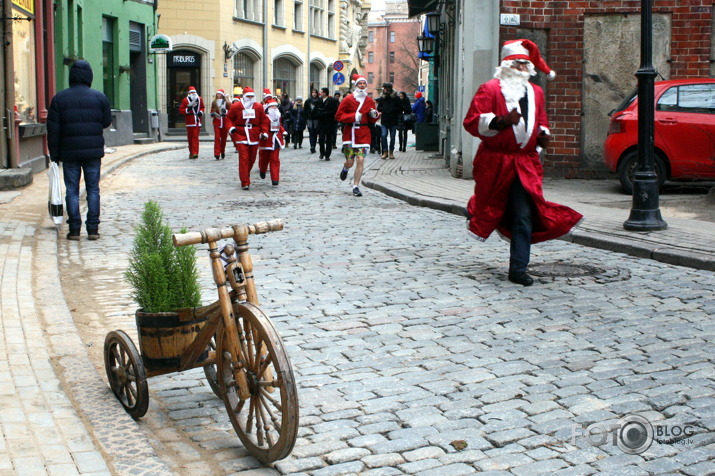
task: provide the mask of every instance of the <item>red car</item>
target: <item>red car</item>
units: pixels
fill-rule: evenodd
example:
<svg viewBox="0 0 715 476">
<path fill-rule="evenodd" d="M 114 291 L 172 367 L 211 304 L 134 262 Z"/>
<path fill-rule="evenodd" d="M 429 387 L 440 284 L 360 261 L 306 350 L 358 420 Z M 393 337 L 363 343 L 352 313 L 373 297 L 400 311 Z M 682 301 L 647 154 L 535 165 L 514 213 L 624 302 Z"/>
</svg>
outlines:
<svg viewBox="0 0 715 476">
<path fill-rule="evenodd" d="M 654 163 L 660 187 L 667 180 L 715 180 L 715 79 L 698 79 L 669 80 L 655 83 Z M 624 192 L 632 194 L 632 181 L 637 159 L 638 129 L 637 90 L 626 97 L 616 109 L 609 114 L 611 118 L 607 137 L 604 144 L 604 163 L 610 171 L 617 173 Z"/>
</svg>

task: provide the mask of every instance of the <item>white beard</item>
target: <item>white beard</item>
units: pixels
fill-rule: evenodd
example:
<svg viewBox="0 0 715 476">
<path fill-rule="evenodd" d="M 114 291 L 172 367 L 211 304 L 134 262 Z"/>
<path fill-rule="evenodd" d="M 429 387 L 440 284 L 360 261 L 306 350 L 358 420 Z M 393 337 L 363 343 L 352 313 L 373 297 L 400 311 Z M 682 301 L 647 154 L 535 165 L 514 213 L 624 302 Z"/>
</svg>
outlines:
<svg viewBox="0 0 715 476">
<path fill-rule="evenodd" d="M 243 104 L 245 109 L 249 109 L 252 108 L 252 107 L 255 102 L 255 98 L 250 98 L 244 97 L 242 100 Z"/>
<path fill-rule="evenodd" d="M 270 119 L 275 122 L 279 121 L 281 115 L 276 106 L 271 106 L 273 107 L 269 107 L 267 112 Z"/>
<path fill-rule="evenodd" d="M 530 65 L 530 71 L 523 72 L 513 68 L 509 65 L 503 64 L 511 62 L 504 62 L 497 67 L 494 75 L 500 82 L 500 86 L 506 100 L 517 103 L 526 93 L 526 88 L 533 71 L 533 66 Z"/>
<path fill-rule="evenodd" d="M 367 97 L 367 93 L 366 89 L 362 89 L 356 88 L 353 92 L 353 96 L 359 101 L 364 99 Z"/>
</svg>

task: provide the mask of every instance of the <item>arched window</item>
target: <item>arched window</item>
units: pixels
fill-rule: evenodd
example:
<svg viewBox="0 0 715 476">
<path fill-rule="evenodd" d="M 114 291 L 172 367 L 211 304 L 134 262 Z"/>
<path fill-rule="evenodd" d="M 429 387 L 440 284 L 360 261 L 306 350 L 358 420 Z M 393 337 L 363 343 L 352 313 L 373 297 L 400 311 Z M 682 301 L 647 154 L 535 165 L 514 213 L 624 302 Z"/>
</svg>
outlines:
<svg viewBox="0 0 715 476">
<path fill-rule="evenodd" d="M 292 98 L 294 98 L 297 92 L 296 87 L 297 68 L 288 58 L 278 58 L 274 61 L 273 70 L 273 91 L 275 95 L 287 93 Z"/>
<path fill-rule="evenodd" d="M 254 81 L 255 83 L 254 72 L 254 60 L 249 55 L 239 52 L 234 55 L 234 62 L 233 85 L 235 87 L 239 86 L 243 88 L 248 87 L 255 88 Z"/>
<path fill-rule="evenodd" d="M 313 89 L 320 91 L 321 87 L 325 86 L 325 81 L 321 81 L 321 74 L 323 69 L 320 64 L 316 63 L 311 63 L 310 68 L 310 83 Z"/>
</svg>

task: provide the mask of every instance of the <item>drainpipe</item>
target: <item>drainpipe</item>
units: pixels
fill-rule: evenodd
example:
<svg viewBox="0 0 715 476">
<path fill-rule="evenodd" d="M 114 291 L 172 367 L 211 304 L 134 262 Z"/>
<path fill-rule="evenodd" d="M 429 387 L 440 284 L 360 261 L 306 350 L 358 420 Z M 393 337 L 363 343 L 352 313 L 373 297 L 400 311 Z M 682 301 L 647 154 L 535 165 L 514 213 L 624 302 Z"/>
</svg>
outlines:
<svg viewBox="0 0 715 476">
<path fill-rule="evenodd" d="M 312 13 L 310 9 L 310 2 L 308 2 L 308 13 L 309 11 L 307 26 L 308 29 L 307 34 L 307 75 L 306 73 L 307 80 L 306 84 L 310 85 L 310 78 L 311 62 L 310 58 L 311 52 L 311 39 L 312 17 Z M 312 96 L 310 89 L 307 94 L 306 99 Z"/>
<path fill-rule="evenodd" d="M 19 141 L 17 137 L 16 116 L 14 109 L 15 102 L 14 81 L 14 57 L 12 45 L 7 39 L 12 37 L 12 21 L 3 21 L 3 36 L 4 60 L 5 102 L 5 110 L 3 113 L 6 119 L 7 135 L 7 159 L 4 164 L 9 168 L 18 168 L 18 160 Z M 2 16 L 6 18 L 12 18 L 13 13 L 11 1 L 3 1 L 3 9 Z"/>
<path fill-rule="evenodd" d="M 268 45 L 268 2 L 264 0 L 263 3 L 263 65 L 263 76 L 264 88 L 269 87 L 268 80 Z M 261 97 L 258 93 L 255 97 Z"/>
</svg>

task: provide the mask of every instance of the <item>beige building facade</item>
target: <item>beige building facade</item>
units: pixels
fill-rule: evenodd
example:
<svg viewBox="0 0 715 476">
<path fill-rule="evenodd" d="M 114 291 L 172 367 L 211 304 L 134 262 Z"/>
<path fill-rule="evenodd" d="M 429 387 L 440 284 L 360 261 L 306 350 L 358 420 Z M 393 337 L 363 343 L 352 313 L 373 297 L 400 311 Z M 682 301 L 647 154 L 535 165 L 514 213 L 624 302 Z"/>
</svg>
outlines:
<svg viewBox="0 0 715 476">
<path fill-rule="evenodd" d="M 263 88 L 269 88 L 275 94 L 287 93 L 291 99 L 308 96 L 311 88 L 347 89 L 350 72 L 361 72 L 367 37 L 367 14 L 371 7 L 369 1 L 353 0 L 196 0 L 190 3 L 183 0 L 162 0 L 159 4 L 159 33 L 166 35 L 172 40 L 173 51 L 155 55 L 159 72 L 158 88 L 162 115 L 162 129 L 164 133 L 183 133 L 184 123 L 177 110 L 189 86 L 194 86 L 208 105 L 219 88 L 230 94 L 239 94 L 245 86 L 253 88 L 261 99 Z M 334 84 L 334 62 L 342 61 L 345 81 L 342 85 Z"/>
</svg>

